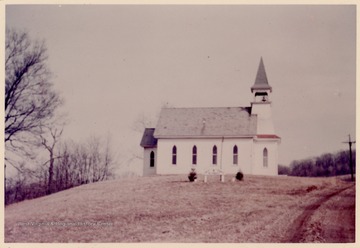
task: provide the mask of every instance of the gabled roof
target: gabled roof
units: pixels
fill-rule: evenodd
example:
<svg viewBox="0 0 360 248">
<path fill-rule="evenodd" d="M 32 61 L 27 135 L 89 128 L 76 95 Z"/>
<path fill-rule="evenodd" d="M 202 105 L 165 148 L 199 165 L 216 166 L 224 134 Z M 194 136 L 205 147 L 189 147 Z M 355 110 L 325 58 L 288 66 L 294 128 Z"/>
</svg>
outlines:
<svg viewBox="0 0 360 248">
<path fill-rule="evenodd" d="M 154 134 L 155 128 L 145 128 L 144 132 L 140 145 L 141 146 L 145 148 L 149 148 L 156 147 L 157 145 L 157 140 L 154 136 Z"/>
<path fill-rule="evenodd" d="M 255 90 L 268 90 L 272 91 L 272 87 L 268 84 L 268 80 L 266 75 L 263 59 L 261 58 L 257 73 L 254 85 L 251 88 L 251 92 L 253 92 Z"/>
<path fill-rule="evenodd" d="M 219 137 L 252 137 L 256 135 L 257 121 L 257 116 L 250 114 L 251 108 L 249 107 L 220 107 L 216 108 L 163 108 L 158 121 L 154 135 L 157 138 L 174 138 Z"/>
</svg>

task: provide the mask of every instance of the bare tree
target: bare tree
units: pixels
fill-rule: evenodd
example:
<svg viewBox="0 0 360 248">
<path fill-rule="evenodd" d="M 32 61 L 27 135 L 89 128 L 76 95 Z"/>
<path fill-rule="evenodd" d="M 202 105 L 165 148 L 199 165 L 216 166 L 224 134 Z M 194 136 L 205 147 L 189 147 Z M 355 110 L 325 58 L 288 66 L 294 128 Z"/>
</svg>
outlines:
<svg viewBox="0 0 360 248">
<path fill-rule="evenodd" d="M 76 165 L 76 160 L 75 162 L 71 160 L 71 146 L 72 144 L 68 142 L 64 142 L 66 143 L 61 144 L 60 148 L 58 152 L 58 157 L 56 169 L 56 178 L 57 190 L 61 190 L 66 189 L 72 187 L 77 184 L 76 183 L 74 178 L 78 175 L 77 174 Z"/>
<path fill-rule="evenodd" d="M 132 130 L 134 131 L 141 134 L 143 133 L 145 128 L 153 127 L 155 125 L 154 122 L 155 122 L 154 119 L 143 113 L 142 113 L 137 116 L 137 118 L 133 121 Z"/>
<path fill-rule="evenodd" d="M 100 146 L 100 141 L 99 137 L 94 136 L 89 139 L 88 144 L 89 165 L 90 169 L 90 174 L 89 174 L 91 182 L 96 182 L 100 180 L 101 159 Z"/>
<path fill-rule="evenodd" d="M 51 74 L 46 64 L 47 60 L 47 50 L 44 42 L 32 41 L 26 32 L 21 32 L 11 29 L 6 29 L 5 62 L 5 70 L 6 74 L 5 81 L 5 145 L 7 151 L 14 152 L 24 151 L 26 147 L 34 144 L 30 141 L 32 137 L 42 134 L 42 127 L 48 125 L 54 117 L 55 111 L 62 102 L 57 92 L 53 89 L 53 85 L 50 81 Z"/>
<path fill-rule="evenodd" d="M 49 152 L 49 160 L 45 163 L 49 163 L 48 172 L 48 177 L 47 194 L 51 194 L 53 191 L 53 183 L 54 169 L 55 163 L 54 165 L 55 159 L 58 157 L 55 157 L 55 147 L 57 143 L 58 143 L 63 131 L 63 128 L 59 129 L 55 128 L 49 128 L 51 127 L 47 128 L 49 131 L 48 133 L 49 137 L 44 136 L 46 135 L 41 134 L 40 137 L 41 141 L 40 141 L 42 146 Z"/>
<path fill-rule="evenodd" d="M 77 144 L 74 152 L 72 155 L 72 159 L 76 165 L 78 173 L 77 182 L 78 185 L 82 184 L 86 184 L 90 182 L 89 177 L 89 156 L 87 150 L 85 146 L 81 144 Z"/>
<path fill-rule="evenodd" d="M 101 180 L 107 180 L 110 175 L 111 177 L 112 173 L 112 166 L 114 159 L 113 153 L 112 152 L 110 143 L 111 143 L 109 134 L 106 141 L 106 145 L 104 153 L 104 164 L 102 172 L 102 176 Z"/>
<path fill-rule="evenodd" d="M 155 116 L 151 116 L 148 114 L 143 113 L 139 113 L 135 120 L 133 121 L 132 130 L 138 133 L 143 134 L 145 128 L 154 128 L 158 119 L 160 116 L 161 109 L 165 108 L 173 108 L 173 105 L 168 102 L 162 102 L 161 107 L 161 108 L 156 114 Z"/>
<path fill-rule="evenodd" d="M 88 142 L 87 146 L 88 158 L 89 172 L 90 172 L 89 176 L 90 182 L 95 182 L 100 181 L 107 180 L 111 173 L 111 166 L 113 162 L 113 156 L 111 150 L 109 136 L 106 142 L 105 149 L 100 148 L 105 146 L 103 144 L 99 137 L 91 137 Z"/>
</svg>

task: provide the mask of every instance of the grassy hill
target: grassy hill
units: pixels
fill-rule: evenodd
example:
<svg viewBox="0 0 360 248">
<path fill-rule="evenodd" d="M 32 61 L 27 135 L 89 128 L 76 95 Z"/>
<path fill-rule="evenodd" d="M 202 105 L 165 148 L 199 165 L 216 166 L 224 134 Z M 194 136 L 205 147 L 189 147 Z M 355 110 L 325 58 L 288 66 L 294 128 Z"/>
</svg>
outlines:
<svg viewBox="0 0 360 248">
<path fill-rule="evenodd" d="M 167 176 L 137 177 L 96 183 L 77 187 L 51 195 L 10 205 L 5 208 L 5 242 L 266 242 L 355 242 L 355 184 L 341 178 L 311 178 L 251 176 L 246 174 L 243 182 L 232 182 L 230 176 L 226 177 L 226 182 L 221 183 L 218 176 L 211 177 L 206 184 L 201 179 L 195 183 L 188 182 L 186 175 Z M 340 222 L 332 229 L 342 228 L 346 237 L 336 237 L 326 230 L 325 221 L 336 218 Z M 301 236 L 296 234 L 301 232 Z"/>
</svg>

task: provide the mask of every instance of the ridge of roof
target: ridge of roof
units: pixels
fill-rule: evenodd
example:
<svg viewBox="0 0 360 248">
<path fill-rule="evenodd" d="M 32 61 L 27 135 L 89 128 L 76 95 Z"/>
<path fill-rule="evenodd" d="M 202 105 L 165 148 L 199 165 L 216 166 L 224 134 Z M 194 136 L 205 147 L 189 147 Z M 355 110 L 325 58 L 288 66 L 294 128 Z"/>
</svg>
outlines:
<svg viewBox="0 0 360 248">
<path fill-rule="evenodd" d="M 251 108 L 250 106 L 244 106 L 246 107 L 240 106 L 233 106 L 229 107 L 229 106 L 227 107 L 164 107 L 161 109 L 234 109 L 238 108 L 242 109 Z"/>
<path fill-rule="evenodd" d="M 252 112 L 251 114 L 252 107 L 250 106 L 240 107 L 242 106 L 235 106 L 231 107 L 165 107 L 160 110 L 195 110 L 193 111 L 200 110 L 234 110 L 234 109 L 248 112 L 251 116 Z"/>
<path fill-rule="evenodd" d="M 261 57 L 257 73 L 256 78 L 254 84 L 251 88 L 251 92 L 253 92 L 253 90 L 268 90 L 272 91 L 272 87 L 269 85 L 265 69 L 263 61 L 263 58 Z"/>
</svg>

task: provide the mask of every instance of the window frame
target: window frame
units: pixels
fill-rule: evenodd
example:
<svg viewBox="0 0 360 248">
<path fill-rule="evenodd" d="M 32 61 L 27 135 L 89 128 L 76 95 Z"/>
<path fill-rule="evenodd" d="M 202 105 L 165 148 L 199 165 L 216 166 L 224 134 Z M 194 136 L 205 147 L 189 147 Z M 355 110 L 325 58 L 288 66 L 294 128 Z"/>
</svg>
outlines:
<svg viewBox="0 0 360 248">
<path fill-rule="evenodd" d="M 177 164 L 177 148 L 175 144 L 172 148 L 172 164 L 175 165 Z"/>
<path fill-rule="evenodd" d="M 217 147 L 215 144 L 212 149 L 212 163 L 213 165 L 217 165 Z"/>
<path fill-rule="evenodd" d="M 156 152 L 152 151 L 150 153 L 150 168 L 154 168 L 155 166 L 155 153 Z"/>
<path fill-rule="evenodd" d="M 237 145 L 234 145 L 233 150 L 233 165 L 238 165 L 238 149 Z"/>
<path fill-rule="evenodd" d="M 195 144 L 192 149 L 192 165 L 197 165 L 197 147 Z"/>
<path fill-rule="evenodd" d="M 263 167 L 267 168 L 268 166 L 268 149 L 265 147 L 263 150 Z"/>
</svg>

